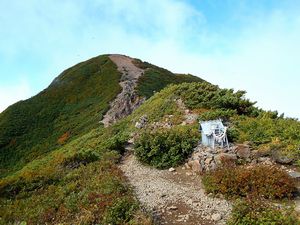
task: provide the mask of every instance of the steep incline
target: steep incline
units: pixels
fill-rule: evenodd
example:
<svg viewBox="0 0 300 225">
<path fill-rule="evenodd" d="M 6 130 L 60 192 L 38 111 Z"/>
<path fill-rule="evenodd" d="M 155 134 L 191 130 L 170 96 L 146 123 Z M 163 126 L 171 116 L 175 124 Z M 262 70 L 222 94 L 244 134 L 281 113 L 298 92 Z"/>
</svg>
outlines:
<svg viewBox="0 0 300 225">
<path fill-rule="evenodd" d="M 129 57 L 115 54 L 108 57 L 117 65 L 118 71 L 122 74 L 121 79 L 119 83 L 123 90 L 118 95 L 114 101 L 110 103 L 110 107 L 109 111 L 105 115 L 102 121 L 105 127 L 106 127 L 114 123 L 120 119 L 132 113 L 133 110 L 139 106 L 144 102 L 145 98 L 138 96 L 137 91 L 136 93 L 137 82 L 140 76 L 143 76 L 144 70 L 139 68 L 132 63 L 133 59 Z"/>
<path fill-rule="evenodd" d="M 66 70 L 53 81 L 50 86 L 37 95 L 27 100 L 16 103 L 0 114 L 0 177 L 11 171 L 20 168 L 27 163 L 36 158 L 65 144 L 71 140 L 99 126 L 99 120 L 101 120 L 103 115 L 109 108 L 109 103 L 114 99 L 121 90 L 119 83 L 120 77 L 115 64 L 106 56 L 99 56 L 78 64 Z"/>
</svg>

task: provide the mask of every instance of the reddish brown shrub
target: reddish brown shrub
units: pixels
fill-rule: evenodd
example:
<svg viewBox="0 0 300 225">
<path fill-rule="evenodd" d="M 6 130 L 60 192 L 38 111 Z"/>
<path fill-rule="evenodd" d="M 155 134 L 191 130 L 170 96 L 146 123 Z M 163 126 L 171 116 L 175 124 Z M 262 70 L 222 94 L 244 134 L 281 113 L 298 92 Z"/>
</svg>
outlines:
<svg viewBox="0 0 300 225">
<path fill-rule="evenodd" d="M 70 134 L 72 134 L 68 131 L 66 132 L 59 138 L 57 142 L 59 142 L 57 143 L 61 145 L 65 144 L 70 137 Z"/>
<path fill-rule="evenodd" d="M 272 166 L 258 165 L 260 166 L 250 167 L 242 166 L 236 167 L 232 167 L 226 166 L 215 171 L 208 173 L 204 175 L 202 180 L 207 192 L 213 193 L 215 194 L 220 193 L 228 197 L 241 196 L 241 197 L 252 196 L 257 196 L 265 198 L 277 199 L 286 198 L 291 198 L 296 190 L 295 181 L 284 171 L 276 167 Z"/>
</svg>

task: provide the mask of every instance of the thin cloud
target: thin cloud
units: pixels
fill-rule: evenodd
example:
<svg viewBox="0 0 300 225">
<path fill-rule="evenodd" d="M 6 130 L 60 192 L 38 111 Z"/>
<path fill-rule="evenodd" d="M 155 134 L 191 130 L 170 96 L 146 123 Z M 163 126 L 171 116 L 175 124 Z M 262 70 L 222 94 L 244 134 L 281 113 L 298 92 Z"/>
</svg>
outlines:
<svg viewBox="0 0 300 225">
<path fill-rule="evenodd" d="M 63 70 L 81 61 L 100 54 L 109 53 L 120 53 L 143 59 L 176 72 L 196 74 L 211 82 L 224 87 L 247 90 L 250 98 L 257 101 L 260 107 L 285 112 L 290 116 L 300 118 L 300 108 L 294 104 L 300 97 L 296 85 L 300 81 L 298 61 L 300 52 L 298 41 L 300 37 L 300 18 L 295 11 L 272 9 L 268 11 L 260 11 L 254 8 L 245 11 L 245 4 L 239 4 L 232 12 L 230 21 L 238 21 L 238 26 L 226 27 L 219 30 L 211 27 L 209 19 L 205 17 L 205 13 L 200 11 L 186 1 L 172 0 L 148 0 L 144 1 L 134 0 L 125 1 L 119 0 L 106 1 L 102 0 L 92 1 L 44 1 L 30 0 L 25 3 L 12 3 L 8 0 L 1 8 L 10 10 L 2 10 L 0 24 L 5 32 L 1 32 L 0 53 L 0 67 L 8 70 L 10 66 L 17 66 L 20 59 L 28 54 L 41 60 L 44 66 L 39 72 L 23 71 L 32 76 L 27 78 L 32 81 L 32 77 L 38 77 L 44 82 L 32 88 L 35 92 L 42 89 Z M 34 60 L 31 68 L 35 67 Z"/>
</svg>

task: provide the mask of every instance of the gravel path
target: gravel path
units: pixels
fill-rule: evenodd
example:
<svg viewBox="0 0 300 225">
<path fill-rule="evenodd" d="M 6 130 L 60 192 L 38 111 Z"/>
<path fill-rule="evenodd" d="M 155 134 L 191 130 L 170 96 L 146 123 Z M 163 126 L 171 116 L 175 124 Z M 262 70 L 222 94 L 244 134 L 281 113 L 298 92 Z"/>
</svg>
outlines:
<svg viewBox="0 0 300 225">
<path fill-rule="evenodd" d="M 160 170 L 142 165 L 136 159 L 134 155 L 130 154 L 124 158 L 120 165 L 121 169 L 134 189 L 137 197 L 144 207 L 158 216 L 158 220 L 163 224 L 224 224 L 230 213 L 231 209 L 231 204 L 224 200 L 207 196 L 201 186 L 200 177 L 193 175 L 188 171 L 182 168 L 176 168 L 176 171 L 172 172 L 168 170 Z"/>
</svg>

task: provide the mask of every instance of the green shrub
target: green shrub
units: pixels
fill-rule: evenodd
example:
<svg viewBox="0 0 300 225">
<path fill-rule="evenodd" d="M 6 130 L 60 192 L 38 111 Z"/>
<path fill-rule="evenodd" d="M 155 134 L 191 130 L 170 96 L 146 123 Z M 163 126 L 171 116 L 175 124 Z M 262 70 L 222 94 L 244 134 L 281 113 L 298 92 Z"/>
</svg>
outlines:
<svg viewBox="0 0 300 225">
<path fill-rule="evenodd" d="M 108 224 L 115 225 L 124 224 L 128 222 L 133 218 L 134 214 L 138 207 L 134 200 L 131 198 L 126 197 L 124 198 L 118 199 L 107 211 L 104 217 L 104 224 Z"/>
<path fill-rule="evenodd" d="M 248 200 L 240 200 L 235 203 L 231 216 L 231 217 L 227 223 L 229 225 L 250 225 L 248 224 L 255 225 L 298 225 L 300 222 L 291 208 L 284 207 L 280 208 L 276 207 L 273 205 L 264 201 L 256 200 L 252 200 L 246 199 Z"/>
<path fill-rule="evenodd" d="M 154 132 L 147 130 L 142 133 L 139 138 L 136 142 L 135 147 L 135 152 L 138 158 L 143 162 L 149 164 L 158 168 L 165 168 L 178 165 L 178 164 L 183 162 L 188 156 L 196 145 L 199 139 L 199 132 L 195 129 L 188 127 L 179 126 L 169 129 L 161 129 Z"/>
<path fill-rule="evenodd" d="M 92 150 L 86 150 L 88 151 L 83 151 L 77 152 L 73 155 L 65 159 L 64 158 L 63 164 L 64 166 L 72 168 L 79 167 L 81 163 L 82 164 L 85 165 L 92 162 L 96 161 L 100 159 L 100 154 Z"/>
<path fill-rule="evenodd" d="M 250 115 L 253 111 L 256 108 L 252 105 L 256 104 L 245 98 L 245 91 L 238 91 L 236 92 L 232 89 L 221 89 L 217 86 L 204 82 L 202 83 L 197 83 L 187 84 L 187 83 L 179 85 L 177 89 L 176 94 L 182 97 L 187 107 L 191 109 L 201 108 L 212 109 L 224 109 L 235 110 L 240 115 Z"/>
<path fill-rule="evenodd" d="M 224 121 L 228 121 L 230 117 L 231 117 L 237 114 L 235 110 L 227 109 L 229 110 L 215 109 L 217 110 L 205 112 L 201 114 L 200 113 L 199 120 L 204 120 L 202 121 L 209 120 L 222 119 Z"/>
<path fill-rule="evenodd" d="M 287 173 L 282 170 L 272 166 L 259 165 L 259 166 L 250 167 L 240 166 L 236 167 L 224 166 L 224 167 L 208 173 L 203 176 L 202 180 L 205 187 L 206 191 L 215 194 L 220 193 L 228 197 L 236 197 L 257 196 L 265 198 L 270 198 L 274 199 L 276 198 L 281 199 L 286 197 L 290 199 L 296 190 L 295 186 L 295 182 Z"/>
</svg>

